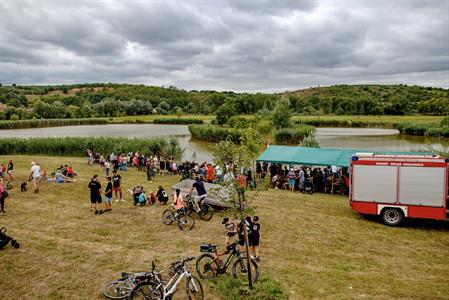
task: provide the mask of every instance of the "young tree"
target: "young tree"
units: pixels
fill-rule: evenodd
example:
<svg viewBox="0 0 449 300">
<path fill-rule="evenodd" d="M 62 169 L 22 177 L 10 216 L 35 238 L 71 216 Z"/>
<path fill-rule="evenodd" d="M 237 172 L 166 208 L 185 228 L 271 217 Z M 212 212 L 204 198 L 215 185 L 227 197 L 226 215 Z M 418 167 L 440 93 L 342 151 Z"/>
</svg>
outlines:
<svg viewBox="0 0 449 300">
<path fill-rule="evenodd" d="M 277 129 L 290 127 L 291 125 L 291 112 L 288 101 L 282 100 L 277 103 L 271 116 L 272 125 Z"/>
<path fill-rule="evenodd" d="M 236 112 L 235 108 L 232 103 L 228 102 L 226 102 L 220 106 L 216 112 L 216 118 L 217 122 L 219 125 L 223 125 L 226 124 L 231 117 L 237 115 L 237 110 Z"/>
<path fill-rule="evenodd" d="M 262 142 L 262 137 L 253 129 L 251 128 L 243 132 L 240 142 L 240 146 L 229 140 L 222 141 L 211 148 L 215 164 L 219 165 L 226 174 L 223 184 L 227 193 L 225 201 L 242 223 L 246 250 L 248 277 L 249 287 L 252 288 L 252 275 L 249 247 L 248 234 L 245 222 L 246 215 L 254 210 L 250 205 L 258 194 L 252 195 L 253 199 L 244 199 L 242 190 L 237 180 L 238 176 L 244 176 L 247 169 L 251 169 L 255 158 L 259 152 Z"/>
</svg>

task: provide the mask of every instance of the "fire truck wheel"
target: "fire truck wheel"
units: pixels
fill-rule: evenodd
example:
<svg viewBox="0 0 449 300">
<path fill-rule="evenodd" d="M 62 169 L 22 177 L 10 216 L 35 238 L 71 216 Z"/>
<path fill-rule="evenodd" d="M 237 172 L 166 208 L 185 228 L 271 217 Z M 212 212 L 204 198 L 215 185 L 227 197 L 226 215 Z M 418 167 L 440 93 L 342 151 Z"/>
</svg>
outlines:
<svg viewBox="0 0 449 300">
<path fill-rule="evenodd" d="M 383 223 L 389 226 L 397 226 L 402 223 L 403 219 L 403 214 L 401 210 L 396 208 L 386 208 L 382 211 L 381 215 Z"/>
</svg>

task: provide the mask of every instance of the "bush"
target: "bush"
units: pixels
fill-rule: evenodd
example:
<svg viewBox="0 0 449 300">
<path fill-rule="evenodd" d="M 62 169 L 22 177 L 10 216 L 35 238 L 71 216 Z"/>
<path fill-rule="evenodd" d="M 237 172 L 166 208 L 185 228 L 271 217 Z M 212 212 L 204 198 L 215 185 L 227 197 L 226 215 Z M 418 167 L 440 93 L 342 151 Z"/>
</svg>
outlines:
<svg viewBox="0 0 449 300">
<path fill-rule="evenodd" d="M 17 129 L 30 128 L 53 127 L 63 126 L 82 125 L 93 125 L 108 124 L 109 122 L 105 119 L 93 118 L 88 119 L 37 119 L 14 121 L 0 121 L 0 129 Z"/>
<path fill-rule="evenodd" d="M 288 129 L 290 128 L 282 129 L 278 130 L 274 135 L 274 139 L 277 144 L 298 144 L 306 137 L 312 134 L 315 129 L 311 126 L 303 125 L 301 126 L 297 126 L 296 128 Z"/>
<path fill-rule="evenodd" d="M 268 121 L 260 121 L 256 126 L 256 130 L 262 135 L 266 135 L 270 134 L 273 128 L 271 123 Z"/>
<path fill-rule="evenodd" d="M 291 126 L 291 111 L 289 105 L 289 103 L 285 101 L 279 101 L 276 105 L 273 112 L 271 116 L 272 123 L 274 127 L 278 129 L 283 128 L 287 128 Z"/>
<path fill-rule="evenodd" d="M 10 120 L 15 121 L 19 120 L 20 118 L 17 114 L 13 114 L 10 116 Z"/>
<path fill-rule="evenodd" d="M 235 143 L 239 142 L 241 135 L 241 131 L 236 129 L 222 127 L 218 126 L 208 125 L 190 125 L 188 128 L 192 136 L 193 137 L 198 139 L 207 141 L 212 142 L 218 142 L 224 140 L 230 140 Z"/>
<path fill-rule="evenodd" d="M 204 123 L 203 120 L 199 119 L 191 118 L 155 118 L 153 121 L 154 124 L 202 124 Z"/>
<path fill-rule="evenodd" d="M 244 129 L 249 127 L 255 123 L 255 121 L 254 119 L 250 119 L 240 116 L 233 116 L 229 118 L 227 122 L 228 125 L 233 128 Z"/>
<path fill-rule="evenodd" d="M 228 276 L 224 276 L 211 280 L 211 288 L 214 293 L 220 296 L 224 299 L 232 299 L 255 300 L 279 300 L 288 299 L 287 295 L 281 285 L 278 281 L 268 277 L 263 278 L 253 284 L 253 288 L 249 289 L 245 283 L 238 279 Z"/>
<path fill-rule="evenodd" d="M 441 127 L 448 126 L 449 126 L 449 116 L 447 116 L 443 118 L 440 124 Z"/>
<path fill-rule="evenodd" d="M 182 151 L 176 139 L 132 139 L 109 137 L 95 138 L 97 137 L 64 137 L 62 138 L 31 138 L 27 139 L 13 138 L 9 138 L 1 139 L 0 155 L 21 154 L 67 156 L 86 156 L 86 148 L 92 148 L 95 152 L 106 153 L 113 151 L 117 153 L 137 152 L 154 155 L 169 156 L 174 156 L 178 158 L 182 157 Z"/>
</svg>

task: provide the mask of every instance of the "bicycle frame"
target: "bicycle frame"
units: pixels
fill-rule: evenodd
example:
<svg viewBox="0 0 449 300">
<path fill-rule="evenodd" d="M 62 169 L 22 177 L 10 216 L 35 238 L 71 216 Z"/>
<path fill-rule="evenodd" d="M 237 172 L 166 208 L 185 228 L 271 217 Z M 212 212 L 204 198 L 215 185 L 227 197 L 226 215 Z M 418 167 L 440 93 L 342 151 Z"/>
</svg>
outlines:
<svg viewBox="0 0 449 300">
<path fill-rule="evenodd" d="M 182 280 L 186 276 L 187 280 L 188 285 L 190 283 L 191 273 L 187 270 L 185 266 L 182 267 L 182 272 L 176 272 L 170 280 L 166 286 L 164 286 L 162 282 L 161 282 L 159 286 L 162 286 L 164 294 L 163 295 L 163 299 L 166 299 L 166 297 L 172 296 L 176 291 L 178 285 Z M 195 286 L 195 282 L 193 281 L 194 288 L 196 289 L 199 288 Z"/>
<path fill-rule="evenodd" d="M 220 266 L 220 264 L 218 264 L 220 267 L 219 272 L 221 273 L 225 272 L 235 257 L 239 257 L 240 255 L 240 251 L 234 248 L 230 254 L 227 258 L 225 263 L 223 264 L 225 265 Z M 219 254 L 218 253 L 216 250 L 214 253 L 216 255 L 216 259 L 214 259 L 218 262 L 222 262 L 220 258 L 222 256 L 226 254 L 228 252 L 226 252 Z"/>
</svg>

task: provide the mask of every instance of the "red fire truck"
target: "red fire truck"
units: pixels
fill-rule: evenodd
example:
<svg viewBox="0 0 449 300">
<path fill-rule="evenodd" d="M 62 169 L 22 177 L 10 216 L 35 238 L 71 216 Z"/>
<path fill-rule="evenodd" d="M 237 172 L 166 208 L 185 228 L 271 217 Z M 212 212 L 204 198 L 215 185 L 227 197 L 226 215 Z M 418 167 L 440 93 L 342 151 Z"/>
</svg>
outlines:
<svg viewBox="0 0 449 300">
<path fill-rule="evenodd" d="M 380 215 L 385 224 L 391 226 L 397 226 L 406 218 L 418 218 L 443 220 L 449 217 L 448 183 L 449 173 L 449 160 L 438 156 L 422 155 L 376 155 L 368 153 L 358 153 L 351 159 L 350 178 L 351 185 L 350 192 L 350 205 L 352 209 L 362 214 Z"/>
</svg>

